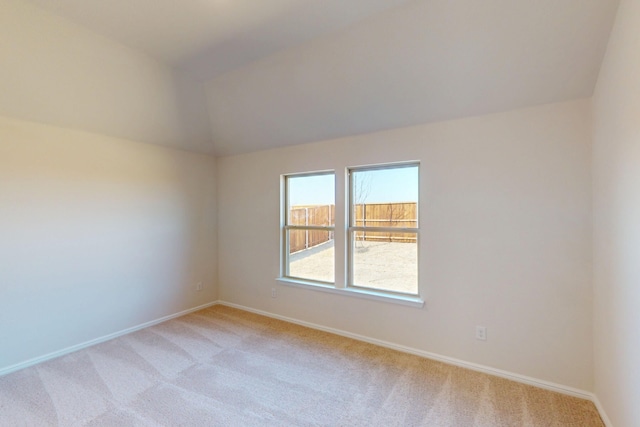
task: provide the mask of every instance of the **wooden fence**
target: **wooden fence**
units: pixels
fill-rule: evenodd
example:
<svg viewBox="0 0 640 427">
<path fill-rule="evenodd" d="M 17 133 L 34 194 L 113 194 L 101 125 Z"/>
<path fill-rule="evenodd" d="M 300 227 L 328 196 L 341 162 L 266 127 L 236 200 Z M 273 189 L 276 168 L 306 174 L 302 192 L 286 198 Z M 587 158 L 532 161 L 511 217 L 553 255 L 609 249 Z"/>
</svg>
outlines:
<svg viewBox="0 0 640 427">
<path fill-rule="evenodd" d="M 359 204 L 355 206 L 355 226 L 412 228 L 417 226 L 417 205 L 414 201 L 407 203 L 383 203 Z M 334 223 L 335 205 L 320 205 L 318 206 L 295 206 L 290 209 L 289 225 L 296 225 L 327 226 Z M 316 230 L 291 230 L 289 236 L 290 254 L 322 244 L 333 239 L 333 232 Z M 356 232 L 356 241 L 416 242 L 416 235 L 412 233 L 366 232 Z"/>
<path fill-rule="evenodd" d="M 335 205 L 321 205 L 317 206 L 295 206 L 290 209 L 289 225 L 295 225 L 302 226 L 306 225 L 317 226 L 326 226 L 333 225 L 335 216 Z M 296 252 L 313 247 L 333 239 L 333 232 L 318 230 L 291 230 L 289 236 L 290 253 Z"/>
<path fill-rule="evenodd" d="M 373 228 L 378 227 L 409 228 L 413 228 L 417 227 L 417 203 L 413 202 L 406 203 L 381 203 L 361 204 L 355 205 L 355 226 L 364 226 Z M 356 233 L 356 240 L 361 241 L 380 241 L 410 243 L 416 243 L 416 234 L 410 233 L 370 232 L 360 231 Z"/>
</svg>

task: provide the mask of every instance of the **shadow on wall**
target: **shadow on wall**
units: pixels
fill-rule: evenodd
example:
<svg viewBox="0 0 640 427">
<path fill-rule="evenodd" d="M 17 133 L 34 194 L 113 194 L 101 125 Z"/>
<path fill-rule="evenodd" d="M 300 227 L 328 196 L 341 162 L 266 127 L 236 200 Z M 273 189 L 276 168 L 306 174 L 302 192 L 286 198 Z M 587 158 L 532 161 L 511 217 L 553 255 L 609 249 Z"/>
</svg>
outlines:
<svg viewBox="0 0 640 427">
<path fill-rule="evenodd" d="M 0 353 L 0 368 L 118 331 L 213 300 L 215 296 L 216 259 L 215 208 L 215 161 L 213 157 L 0 117 L 0 241 L 2 264 L 0 271 L 0 341 L 3 349 Z M 201 280 L 207 288 L 202 292 L 196 292 L 190 287 Z"/>
</svg>

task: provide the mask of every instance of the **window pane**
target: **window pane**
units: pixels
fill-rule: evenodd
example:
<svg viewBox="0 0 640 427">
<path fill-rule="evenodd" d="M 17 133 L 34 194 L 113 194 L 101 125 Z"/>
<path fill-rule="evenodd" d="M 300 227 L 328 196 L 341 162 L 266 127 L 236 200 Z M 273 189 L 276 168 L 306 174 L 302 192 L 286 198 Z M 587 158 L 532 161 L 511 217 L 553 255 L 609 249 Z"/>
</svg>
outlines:
<svg viewBox="0 0 640 427">
<path fill-rule="evenodd" d="M 352 280 L 354 286 L 411 294 L 418 294 L 417 265 L 417 233 L 399 233 L 363 231 L 354 231 L 350 233 L 352 256 Z"/>
<path fill-rule="evenodd" d="M 418 165 L 391 168 L 366 170 L 356 170 L 351 172 L 352 197 L 351 226 L 384 227 L 417 228 L 418 186 Z"/>
<path fill-rule="evenodd" d="M 289 236 L 289 253 L 292 254 L 321 245 L 333 240 L 334 236 L 334 231 L 314 230 L 288 230 Z"/>
<path fill-rule="evenodd" d="M 321 174 L 323 175 L 300 176 L 292 176 L 287 178 L 288 184 L 288 206 L 287 225 L 292 225 L 333 226 L 335 223 L 335 179 L 334 174 Z"/>
<path fill-rule="evenodd" d="M 289 276 L 303 279 L 327 282 L 334 282 L 335 271 L 334 264 L 334 243 L 332 231 L 305 230 L 287 230 L 289 241 L 290 252 L 289 259 Z"/>
<path fill-rule="evenodd" d="M 335 223 L 335 177 L 333 173 L 324 173 L 315 175 L 287 176 L 287 225 L 303 227 L 310 226 L 333 227 Z M 330 230 L 299 229 L 286 231 L 288 256 L 286 268 L 290 277 L 332 283 L 334 282 L 334 255 L 333 246 L 334 232 Z"/>
</svg>

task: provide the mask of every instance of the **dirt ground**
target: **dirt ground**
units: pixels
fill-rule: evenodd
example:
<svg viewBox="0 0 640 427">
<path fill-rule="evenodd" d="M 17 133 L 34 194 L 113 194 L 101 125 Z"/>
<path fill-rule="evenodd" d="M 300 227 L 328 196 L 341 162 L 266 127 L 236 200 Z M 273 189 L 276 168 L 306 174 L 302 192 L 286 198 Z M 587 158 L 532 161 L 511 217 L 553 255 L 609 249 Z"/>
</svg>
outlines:
<svg viewBox="0 0 640 427">
<path fill-rule="evenodd" d="M 413 294 L 417 294 L 417 245 L 413 243 L 367 242 L 357 242 L 353 255 L 354 265 L 354 281 L 357 286 Z M 290 276 L 330 282 L 334 282 L 334 240 L 315 247 L 290 255 Z"/>
</svg>

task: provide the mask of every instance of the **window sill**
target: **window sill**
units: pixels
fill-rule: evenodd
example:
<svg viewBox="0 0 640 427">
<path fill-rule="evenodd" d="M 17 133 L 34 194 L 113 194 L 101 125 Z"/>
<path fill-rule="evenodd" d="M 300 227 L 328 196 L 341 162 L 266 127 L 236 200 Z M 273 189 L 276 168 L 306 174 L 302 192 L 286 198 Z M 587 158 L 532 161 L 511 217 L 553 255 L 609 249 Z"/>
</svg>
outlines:
<svg viewBox="0 0 640 427">
<path fill-rule="evenodd" d="M 319 283 L 283 277 L 280 277 L 275 280 L 284 285 L 298 287 L 305 287 L 311 290 L 355 297 L 378 301 L 386 302 L 419 308 L 424 307 L 425 301 L 418 296 L 409 296 L 389 294 L 372 290 L 356 288 L 336 288 L 331 285 L 324 285 Z"/>
</svg>

